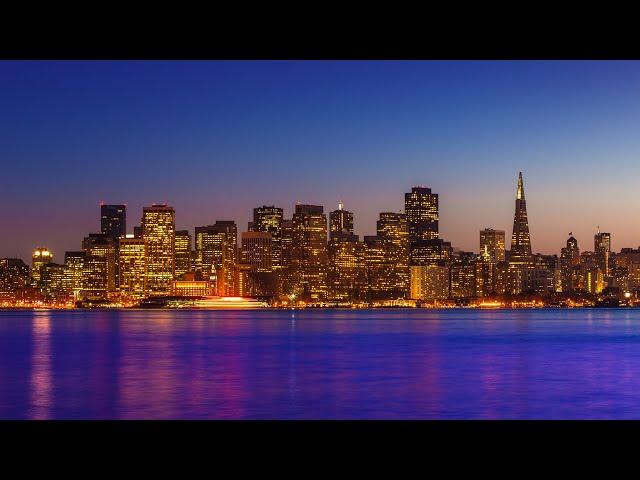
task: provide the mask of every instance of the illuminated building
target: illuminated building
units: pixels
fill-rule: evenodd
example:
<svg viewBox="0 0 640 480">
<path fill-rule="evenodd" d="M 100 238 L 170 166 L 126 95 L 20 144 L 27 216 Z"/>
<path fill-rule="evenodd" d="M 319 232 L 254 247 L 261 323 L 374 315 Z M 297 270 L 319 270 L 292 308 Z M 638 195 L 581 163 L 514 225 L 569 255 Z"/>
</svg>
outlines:
<svg viewBox="0 0 640 480">
<path fill-rule="evenodd" d="M 212 287 L 211 282 L 205 280 L 201 281 L 195 280 L 193 273 L 188 273 L 184 276 L 184 280 L 174 280 L 172 283 L 172 295 L 184 297 L 206 297 L 212 295 Z"/>
<path fill-rule="evenodd" d="M 47 248 L 43 247 L 37 247 L 32 256 L 32 277 L 36 285 L 40 282 L 41 278 L 41 271 L 43 266 L 53 261 L 53 255 Z"/>
<path fill-rule="evenodd" d="M 69 251 L 65 253 L 65 268 L 66 282 L 70 287 L 75 300 L 78 300 L 83 287 L 83 271 L 86 254 L 84 251 Z"/>
<path fill-rule="evenodd" d="M 489 296 L 495 292 L 495 269 L 496 263 L 493 256 L 489 253 L 489 246 L 485 243 L 481 252 L 480 258 L 475 261 L 475 296 L 480 298 Z"/>
<path fill-rule="evenodd" d="M 241 262 L 247 264 L 251 265 L 253 271 L 260 272 L 272 272 L 272 238 L 271 233 L 260 231 L 253 232 L 242 232 L 241 237 Z"/>
<path fill-rule="evenodd" d="M 410 257 L 409 261 L 410 265 L 427 265 L 437 263 L 447 262 L 451 260 L 452 250 L 451 243 L 439 238 L 435 239 L 423 240 L 418 240 L 414 242 L 410 252 Z"/>
<path fill-rule="evenodd" d="M 573 276 L 572 271 L 574 267 L 580 263 L 580 253 L 577 240 L 570 234 L 570 236 L 566 243 L 566 247 L 561 249 L 561 255 L 559 260 L 560 276 L 560 290 L 563 292 L 569 292 L 574 290 L 573 281 L 572 282 Z"/>
<path fill-rule="evenodd" d="M 255 231 L 241 233 L 241 259 L 242 267 L 237 268 L 237 282 L 243 282 L 241 287 L 238 283 L 236 295 L 257 297 L 268 296 L 272 296 L 276 294 L 276 278 L 272 264 L 272 240 L 271 233 L 262 231 Z M 243 268 L 248 265 L 249 269 Z"/>
<path fill-rule="evenodd" d="M 119 256 L 120 282 L 119 289 L 125 296 L 136 299 L 144 298 L 145 294 L 144 286 L 145 274 L 145 242 L 143 238 L 137 238 L 133 235 L 126 235 L 119 239 Z"/>
<path fill-rule="evenodd" d="M 109 205 L 101 204 L 101 232 L 115 241 L 126 234 L 126 205 Z"/>
<path fill-rule="evenodd" d="M 357 235 L 335 231 L 328 244 L 328 267 L 327 280 L 328 298 L 335 301 L 364 301 L 367 297 L 367 282 L 365 257 L 366 253 L 366 247 L 364 243 L 360 242 Z"/>
<path fill-rule="evenodd" d="M 410 267 L 410 298 L 416 300 L 430 301 L 433 300 L 446 299 L 449 294 L 449 269 L 445 263 L 440 264 L 416 265 Z"/>
<path fill-rule="evenodd" d="M 94 283 L 90 285 L 85 285 L 83 288 L 90 290 L 113 292 L 117 290 L 116 284 L 117 260 L 117 242 L 107 235 L 102 233 L 98 234 L 90 234 L 84 238 L 82 246 L 86 256 L 102 256 L 105 258 L 104 265 L 105 271 L 100 275 L 97 270 L 93 271 L 90 277 Z M 102 265 L 102 262 L 93 261 L 91 267 L 93 269 L 97 269 L 99 264 Z M 104 285 L 95 282 L 103 281 Z"/>
<path fill-rule="evenodd" d="M 594 253 L 596 258 L 596 262 L 598 266 L 602 271 L 605 278 L 609 276 L 609 259 L 611 252 L 611 233 L 600 232 L 598 228 L 598 232 L 594 236 Z"/>
<path fill-rule="evenodd" d="M 118 239 L 126 234 L 126 205 L 109 205 L 101 204 L 101 233 L 105 235 L 111 239 L 115 247 L 115 288 L 117 288 L 119 281 L 119 271 L 117 259 L 118 257 Z"/>
<path fill-rule="evenodd" d="M 321 300 L 326 297 L 327 289 L 326 281 L 327 267 L 327 219 L 322 206 L 296 204 L 292 222 L 292 253 L 291 258 L 294 292 L 299 298 L 311 300 Z"/>
<path fill-rule="evenodd" d="M 476 296 L 476 255 L 471 252 L 456 252 L 456 254 L 452 259 L 450 266 L 450 297 L 455 298 L 471 298 Z"/>
<path fill-rule="evenodd" d="M 43 266 L 41 270 L 41 276 L 42 292 L 47 299 L 58 301 L 63 301 L 68 299 L 73 296 L 72 286 L 66 283 L 67 277 L 65 274 L 65 266 L 51 262 Z"/>
<path fill-rule="evenodd" d="M 14 300 L 17 292 L 25 288 L 29 283 L 30 274 L 28 265 L 21 259 L 13 258 L 2 258 L 0 261 L 0 300 Z"/>
<path fill-rule="evenodd" d="M 272 259 L 271 264 L 273 269 L 277 270 L 281 268 L 283 264 L 282 257 L 282 237 L 283 209 L 275 206 L 264 206 L 253 209 L 253 220 L 249 229 L 250 231 L 261 232 L 267 232 L 271 234 L 271 249 Z"/>
<path fill-rule="evenodd" d="M 556 284 L 558 283 L 560 275 L 559 260 L 556 255 L 545 255 L 537 254 L 533 256 L 533 268 L 531 274 L 531 289 L 538 294 L 547 294 L 556 291 Z"/>
<path fill-rule="evenodd" d="M 509 260 L 509 269 L 510 273 L 508 292 L 516 294 L 531 288 L 531 277 L 533 266 L 532 252 L 526 206 L 526 202 L 522 174 L 520 171 L 518 180 L 513 227 Z"/>
<path fill-rule="evenodd" d="M 487 251 L 493 262 L 493 263 L 497 263 L 505 261 L 505 230 L 495 230 L 491 228 L 486 228 L 480 231 L 480 253 Z"/>
<path fill-rule="evenodd" d="M 283 220 L 282 225 L 281 247 L 282 253 L 281 267 L 278 273 L 278 291 L 285 295 L 293 294 L 295 290 L 292 259 L 293 251 L 293 224 L 292 220 Z"/>
<path fill-rule="evenodd" d="M 365 252 L 365 263 L 367 279 L 367 297 L 368 301 L 390 298 L 395 298 L 390 289 L 390 284 L 386 277 L 387 268 L 385 254 L 385 243 L 379 236 L 364 236 L 364 242 L 366 247 Z"/>
<path fill-rule="evenodd" d="M 234 221 L 218 221 L 213 225 L 196 227 L 195 231 L 196 253 L 196 270 L 204 280 L 209 280 L 215 283 L 217 294 L 223 296 L 231 296 L 235 294 L 235 266 L 237 262 L 238 251 L 237 246 L 237 228 Z"/>
<path fill-rule="evenodd" d="M 192 256 L 191 237 L 188 230 L 175 231 L 175 251 L 174 249 L 175 267 L 174 275 L 177 280 L 186 273 L 191 272 L 192 268 L 191 263 Z"/>
<path fill-rule="evenodd" d="M 353 228 L 353 213 L 343 209 L 344 206 L 342 202 L 339 202 L 338 209 L 334 211 L 330 212 L 329 219 L 330 230 L 329 231 L 330 238 L 340 235 L 353 235 L 354 231 Z"/>
<path fill-rule="evenodd" d="M 78 296 L 83 299 L 105 299 L 107 296 L 107 279 L 108 263 L 106 255 L 95 255 L 87 254 L 83 263 L 82 280 L 82 290 Z"/>
<path fill-rule="evenodd" d="M 405 298 L 409 293 L 409 233 L 406 215 L 401 213 L 381 212 L 377 224 L 377 236 L 381 241 L 383 255 L 383 268 L 378 274 L 382 277 L 377 280 L 385 298 Z"/>
<path fill-rule="evenodd" d="M 438 239 L 438 194 L 432 193 L 431 188 L 419 187 L 413 187 L 410 193 L 405 193 L 405 211 L 409 234 L 409 241 L 412 249 L 415 242 L 421 240 Z"/>
<path fill-rule="evenodd" d="M 175 265 L 174 249 L 175 243 L 175 210 L 165 204 L 156 204 L 149 207 L 143 207 L 142 227 L 145 246 L 145 278 L 144 288 L 146 296 L 167 295 L 171 290 L 171 283 L 174 277 Z"/>
</svg>

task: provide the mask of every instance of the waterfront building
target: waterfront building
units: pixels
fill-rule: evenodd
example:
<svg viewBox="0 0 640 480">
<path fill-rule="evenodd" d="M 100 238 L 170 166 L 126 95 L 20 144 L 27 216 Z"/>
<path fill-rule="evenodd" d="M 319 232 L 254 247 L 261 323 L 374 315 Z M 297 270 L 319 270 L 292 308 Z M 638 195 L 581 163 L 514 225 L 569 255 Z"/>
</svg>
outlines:
<svg viewBox="0 0 640 480">
<path fill-rule="evenodd" d="M 98 265 L 104 265 L 105 272 L 99 274 L 96 270 L 88 278 L 93 282 L 103 281 L 103 284 L 92 283 L 83 287 L 88 290 L 97 290 L 101 291 L 112 292 L 117 290 L 116 274 L 117 270 L 117 240 L 115 241 L 106 234 L 100 233 L 92 233 L 83 239 L 82 247 L 87 257 L 90 256 L 101 256 L 105 257 L 105 262 L 92 262 L 91 268 L 98 268 Z"/>
<path fill-rule="evenodd" d="M 191 236 L 187 230 L 175 231 L 175 244 L 174 255 L 175 259 L 174 276 L 176 279 L 180 279 L 185 274 L 192 271 L 192 266 L 191 261 L 192 257 Z"/>
<path fill-rule="evenodd" d="M 387 212 L 380 212 L 377 224 L 377 236 L 381 241 L 383 265 L 379 274 L 381 278 L 377 280 L 385 297 L 390 299 L 407 297 L 409 293 L 409 233 L 406 215 L 401 213 Z"/>
<path fill-rule="evenodd" d="M 75 300 L 79 300 L 81 292 L 83 288 L 83 272 L 86 255 L 85 251 L 66 251 L 64 260 L 65 268 L 66 282 L 70 287 L 71 291 Z"/>
<path fill-rule="evenodd" d="M 2 258 L 0 261 L 0 300 L 14 300 L 17 292 L 25 288 L 29 284 L 30 274 L 29 267 L 22 259 L 14 258 Z"/>
<path fill-rule="evenodd" d="M 308 300 L 322 300 L 326 298 L 327 290 L 326 280 L 328 259 L 327 254 L 327 219 L 322 206 L 296 204 L 292 222 L 292 257 L 291 255 L 294 292 L 300 298 Z"/>
<path fill-rule="evenodd" d="M 119 239 L 119 256 L 120 282 L 119 289 L 124 296 L 139 300 L 145 296 L 145 274 L 146 270 L 145 265 L 145 242 L 143 238 L 137 238 L 133 235 L 128 234 Z"/>
<path fill-rule="evenodd" d="M 195 232 L 196 254 L 196 270 L 203 280 L 208 280 L 214 283 L 217 294 L 221 296 L 233 296 L 236 290 L 235 285 L 236 272 L 234 267 L 238 261 L 237 228 L 234 221 L 216 221 L 215 225 L 196 227 Z"/>
<path fill-rule="evenodd" d="M 166 295 L 170 293 L 175 271 L 175 209 L 165 204 L 156 204 L 143 208 L 142 227 L 142 235 L 145 246 L 145 268 L 144 285 L 145 295 L 149 296 Z"/>
<path fill-rule="evenodd" d="M 204 297 L 211 296 L 213 292 L 211 282 L 206 280 L 195 280 L 195 273 L 185 273 L 182 280 L 176 280 L 172 281 L 171 295 L 182 297 Z"/>
<path fill-rule="evenodd" d="M 367 299 L 367 279 L 365 254 L 366 256 L 366 247 L 364 243 L 359 241 L 358 235 L 335 231 L 328 244 L 328 272 L 327 277 L 328 299 L 336 301 L 363 301 Z"/>
<path fill-rule="evenodd" d="M 415 300 L 430 301 L 446 299 L 449 295 L 449 268 L 443 261 L 439 264 L 419 265 L 414 265 L 410 266 L 410 298 Z"/>
<path fill-rule="evenodd" d="M 272 250 L 272 237 L 270 232 L 262 231 L 253 231 L 241 233 L 241 251 L 240 258 L 241 264 L 238 264 L 237 273 L 237 295 L 241 296 L 264 297 L 271 297 L 277 295 L 277 281 L 275 272 L 272 263 L 273 259 Z"/>
<path fill-rule="evenodd" d="M 450 265 L 450 298 L 472 298 L 476 296 L 476 255 L 472 252 L 456 252 Z"/>
</svg>

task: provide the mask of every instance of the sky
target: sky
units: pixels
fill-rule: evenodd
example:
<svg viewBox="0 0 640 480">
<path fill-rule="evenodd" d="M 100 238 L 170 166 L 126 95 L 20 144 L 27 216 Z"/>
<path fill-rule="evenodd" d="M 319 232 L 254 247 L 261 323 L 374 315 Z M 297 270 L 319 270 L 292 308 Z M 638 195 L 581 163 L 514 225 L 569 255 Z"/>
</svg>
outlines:
<svg viewBox="0 0 640 480">
<path fill-rule="evenodd" d="M 143 206 L 164 202 L 176 207 L 176 228 L 189 230 L 221 220 L 236 220 L 239 232 L 246 230 L 255 206 L 280 205 L 289 219 L 297 202 L 324 205 L 328 214 L 341 200 L 354 215 L 357 235 L 374 235 L 380 211 L 404 211 L 404 193 L 417 184 L 427 186 L 440 195 L 440 236 L 463 250 L 479 251 L 479 230 L 489 226 L 511 234 L 518 172 L 523 171 L 533 252 L 558 253 L 572 231 L 582 250 L 592 249 L 595 230 L 612 232 L 612 249 L 640 246 L 638 187 L 640 176 L 640 62 L 527 61 L 118 61 L 0 61 L 0 257 L 21 257 L 28 261 L 35 246 L 47 246 L 61 262 L 65 251 L 80 249 L 83 236 L 99 230 L 100 202 L 128 204 L 128 231 L 139 223 Z"/>
</svg>

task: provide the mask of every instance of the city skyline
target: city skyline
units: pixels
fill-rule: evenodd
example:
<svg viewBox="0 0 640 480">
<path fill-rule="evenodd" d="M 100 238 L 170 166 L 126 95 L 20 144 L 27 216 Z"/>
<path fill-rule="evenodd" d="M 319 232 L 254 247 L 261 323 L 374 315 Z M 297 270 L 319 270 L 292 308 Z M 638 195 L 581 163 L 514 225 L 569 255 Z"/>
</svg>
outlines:
<svg viewBox="0 0 640 480">
<path fill-rule="evenodd" d="M 511 234 L 514 171 L 525 172 L 533 252 L 556 255 L 571 231 L 581 243 L 588 242 L 597 227 L 614 233 L 613 249 L 640 246 L 640 225 L 630 220 L 638 216 L 634 179 L 640 172 L 636 159 L 640 144 L 633 127 L 640 119 L 640 103 L 635 91 L 640 75 L 638 62 L 281 62 L 3 62 L 0 66 L 2 188 L 0 192 L 0 218 L 11 228 L 0 239 L 0 256 L 26 258 L 42 242 L 55 252 L 78 250 L 88 228 L 95 232 L 95 210 L 100 203 L 126 204 L 131 212 L 155 203 L 168 203 L 176 209 L 176 230 L 211 224 L 218 219 L 233 219 L 243 229 L 257 205 L 279 205 L 290 219 L 296 202 L 321 205 L 332 211 L 341 200 L 355 214 L 354 231 L 361 236 L 374 235 L 379 211 L 403 211 L 402 193 L 414 185 L 426 185 L 440 195 L 440 234 L 458 248 L 478 252 L 476 232 L 488 226 Z"/>
<path fill-rule="evenodd" d="M 266 201 L 263 205 L 252 208 L 244 227 L 242 223 L 233 218 L 215 219 L 201 225 L 210 224 L 232 222 L 238 227 L 238 233 L 250 231 L 254 223 L 256 211 L 263 208 L 274 208 L 282 211 L 282 218 L 293 217 L 297 205 L 321 205 L 309 202 L 296 202 L 291 209 L 284 205 L 274 205 Z M 438 224 L 442 219 L 441 208 L 438 201 L 440 193 L 424 185 L 416 185 L 409 187 L 413 193 L 417 190 L 435 194 L 435 214 L 438 219 L 435 223 L 436 237 L 449 242 L 454 250 L 467 251 L 482 255 L 481 243 L 475 237 L 472 242 L 465 238 L 462 244 L 476 243 L 470 248 L 464 248 L 450 239 L 446 238 L 440 231 Z M 186 226 L 179 222 L 180 217 L 175 207 L 170 202 L 153 202 L 140 207 L 141 217 L 145 210 L 154 206 L 164 205 L 174 210 L 175 222 L 175 233 L 184 232 L 195 237 L 198 228 L 205 227 L 194 225 Z M 47 248 L 52 254 L 56 252 L 68 252 L 81 249 L 83 242 L 78 242 L 77 248 L 70 247 L 59 249 L 50 246 L 53 242 L 42 240 L 27 248 L 28 254 L 24 257 L 17 255 L 0 255 L 0 258 L 19 258 L 27 261 L 36 248 Z M 105 227 L 105 208 L 124 207 L 125 211 L 132 211 L 128 203 L 112 204 L 101 200 L 98 205 L 100 216 L 94 230 L 109 235 L 108 227 Z M 572 237 L 581 240 L 572 230 L 566 234 L 561 244 L 547 252 L 535 249 L 535 235 L 531 241 L 532 253 L 547 255 L 559 255 L 568 237 Z M 367 236 L 376 235 L 375 225 L 379 220 L 374 221 L 373 233 L 362 235 L 357 229 L 359 213 L 352 210 L 347 212 L 351 215 L 351 225 L 354 234 L 362 239 Z M 122 235 L 134 235 L 136 228 L 140 228 L 140 223 L 130 219 L 128 225 L 120 227 L 124 229 Z M 513 234 L 513 227 L 510 229 L 494 225 L 484 225 L 475 232 L 477 238 L 477 232 L 485 229 L 507 232 L 510 239 Z M 334 205 L 322 205 L 326 209 L 326 214 L 335 207 L 336 212 L 345 209 L 345 202 L 340 200 Z M 515 196 L 518 202 L 523 191 L 522 181 L 523 172 L 519 172 Z M 407 196 L 411 193 L 404 192 L 405 200 L 398 210 L 387 209 L 380 212 L 405 213 L 405 204 Z M 596 225 L 593 231 L 587 234 L 587 238 L 591 238 L 595 234 L 599 234 L 600 230 L 604 230 L 600 225 Z M 327 215 L 327 240 L 330 239 L 331 222 Z M 620 245 L 617 249 L 626 248 L 640 248 L 636 245 Z M 615 251 L 611 243 L 609 243 L 609 251 Z M 236 246 L 240 247 L 240 235 Z M 588 239 L 582 238 L 582 243 L 588 242 Z M 513 223 L 514 216 L 511 212 L 511 222 Z M 525 221 L 529 223 L 525 212 Z M 504 245 L 509 252 L 508 245 Z M 85 228 L 85 234 L 89 231 Z M 637 244 L 640 245 L 640 237 Z M 113 238 L 118 239 L 117 235 Z"/>
</svg>

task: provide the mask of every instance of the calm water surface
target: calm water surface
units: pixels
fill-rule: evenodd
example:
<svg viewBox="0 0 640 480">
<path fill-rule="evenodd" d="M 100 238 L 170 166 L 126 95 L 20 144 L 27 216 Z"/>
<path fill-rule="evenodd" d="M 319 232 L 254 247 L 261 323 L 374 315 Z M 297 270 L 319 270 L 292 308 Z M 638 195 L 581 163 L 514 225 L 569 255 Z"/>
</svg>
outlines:
<svg viewBox="0 0 640 480">
<path fill-rule="evenodd" d="M 0 419 L 637 419 L 640 418 L 640 310 L 610 309 L 558 310 L 397 310 L 215 311 L 0 311 Z"/>
</svg>

